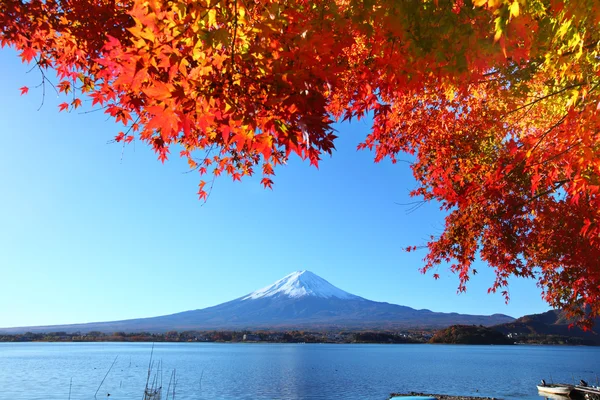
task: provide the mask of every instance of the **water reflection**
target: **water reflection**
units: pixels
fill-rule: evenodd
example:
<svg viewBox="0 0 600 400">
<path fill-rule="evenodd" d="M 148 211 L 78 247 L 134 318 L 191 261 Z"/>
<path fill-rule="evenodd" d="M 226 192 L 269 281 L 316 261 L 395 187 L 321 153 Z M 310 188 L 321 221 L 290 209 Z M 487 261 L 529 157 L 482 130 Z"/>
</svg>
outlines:
<svg viewBox="0 0 600 400">
<path fill-rule="evenodd" d="M 570 398 L 571 397 L 563 395 L 546 393 L 539 391 L 538 390 L 538 394 L 539 396 L 549 400 L 569 400 Z"/>
<path fill-rule="evenodd" d="M 162 360 L 163 371 L 177 370 L 177 400 L 275 399 L 308 400 L 362 399 L 385 400 L 392 393 L 416 392 L 471 396 L 486 396 L 507 399 L 565 399 L 537 393 L 536 385 L 542 377 L 553 376 L 555 381 L 569 382 L 572 376 L 591 381 L 600 373 L 600 348 L 580 347 L 514 346 L 381 345 L 335 345 L 160 343 L 154 347 L 154 360 Z M 110 400 L 130 400 L 142 397 L 147 377 L 148 362 L 152 345 L 147 343 L 21 343 L 17 344 L 0 344 L 0 378 L 1 398 L 13 400 L 66 400 L 71 392 L 71 399 L 93 400 L 94 394 L 115 357 L 120 356 L 98 393 L 98 399 L 106 398 L 110 392 Z M 169 380 L 168 373 L 162 378 Z"/>
</svg>

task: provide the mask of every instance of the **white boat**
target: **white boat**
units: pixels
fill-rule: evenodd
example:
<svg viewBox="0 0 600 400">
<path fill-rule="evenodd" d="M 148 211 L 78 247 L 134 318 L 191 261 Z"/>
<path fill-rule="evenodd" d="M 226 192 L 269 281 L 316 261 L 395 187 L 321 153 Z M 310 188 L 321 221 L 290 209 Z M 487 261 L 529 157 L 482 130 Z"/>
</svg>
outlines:
<svg viewBox="0 0 600 400">
<path fill-rule="evenodd" d="M 568 396 L 571 391 L 573 390 L 573 386 L 569 385 L 561 384 L 547 384 L 543 385 L 537 385 L 537 388 L 540 393 L 546 393 L 550 394 Z"/>
</svg>

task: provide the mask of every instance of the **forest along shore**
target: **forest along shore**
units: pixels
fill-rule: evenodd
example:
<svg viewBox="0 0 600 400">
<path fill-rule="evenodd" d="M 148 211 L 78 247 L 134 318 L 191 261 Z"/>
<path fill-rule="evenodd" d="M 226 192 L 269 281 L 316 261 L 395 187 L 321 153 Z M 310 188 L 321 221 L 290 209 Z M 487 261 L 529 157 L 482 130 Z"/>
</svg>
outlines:
<svg viewBox="0 0 600 400">
<path fill-rule="evenodd" d="M 594 341 L 585 338 L 557 334 L 501 332 L 496 326 L 491 328 L 479 326 L 455 325 L 444 329 L 437 330 L 432 329 L 397 331 L 334 331 L 330 330 L 318 331 L 291 330 L 285 331 L 281 330 L 273 331 L 264 330 L 256 331 L 171 331 L 164 333 L 137 332 L 133 333 L 120 332 L 108 333 L 95 331 L 83 333 L 79 332 L 61 332 L 10 334 L 0 334 L 0 342 L 187 342 L 262 343 L 340 343 L 418 344 L 423 343 L 484 345 L 488 344 L 501 345 L 525 344 L 564 345 L 600 345 L 600 340 Z"/>
<path fill-rule="evenodd" d="M 434 330 L 391 332 L 378 332 L 366 331 L 362 332 L 350 331 L 331 331 L 313 332 L 296 330 L 288 331 L 186 331 L 182 332 L 172 331 L 165 333 L 153 333 L 141 332 L 133 333 L 117 332 L 111 333 L 95 332 L 83 333 L 77 332 L 73 333 L 61 332 L 37 333 L 28 333 L 13 335 L 0 335 L 0 342 L 218 342 L 235 343 L 239 342 L 260 343 L 366 343 L 398 344 L 405 343 L 411 344 L 426 343 L 436 334 Z"/>
</svg>

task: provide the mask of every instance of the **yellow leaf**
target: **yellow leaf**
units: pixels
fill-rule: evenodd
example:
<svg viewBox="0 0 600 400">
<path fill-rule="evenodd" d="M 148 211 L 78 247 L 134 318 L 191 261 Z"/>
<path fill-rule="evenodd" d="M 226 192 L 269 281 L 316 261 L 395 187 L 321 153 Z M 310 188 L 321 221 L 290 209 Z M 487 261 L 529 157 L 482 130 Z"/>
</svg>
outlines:
<svg viewBox="0 0 600 400">
<path fill-rule="evenodd" d="M 450 101 L 454 100 L 454 99 L 456 95 L 455 89 L 451 86 L 447 86 L 445 89 L 445 95 L 447 100 Z"/>
<path fill-rule="evenodd" d="M 140 33 L 140 36 L 150 42 L 155 42 L 155 38 L 156 39 L 154 34 L 150 29 L 146 28 L 147 29 L 143 29 Z"/>
<path fill-rule="evenodd" d="M 519 15 L 519 4 L 517 0 L 515 0 L 509 7 L 510 18 L 511 17 L 518 17 Z"/>
<path fill-rule="evenodd" d="M 187 4 L 184 2 L 177 2 L 174 7 L 180 19 L 184 19 L 187 13 Z"/>
<path fill-rule="evenodd" d="M 142 28 L 141 24 L 140 24 L 136 22 L 136 25 L 125 29 L 129 30 L 132 33 L 134 37 L 139 37 L 141 33 Z"/>
<path fill-rule="evenodd" d="M 498 41 L 501 37 L 503 33 L 503 31 L 501 30 L 496 30 L 494 38 L 494 42 Z"/>
<path fill-rule="evenodd" d="M 214 9 L 212 9 L 208 11 L 208 26 L 210 27 L 215 26 L 217 22 L 216 18 L 217 16 L 217 11 Z"/>
<path fill-rule="evenodd" d="M 195 47 L 192 51 L 192 59 L 195 61 L 197 61 L 203 58 L 203 52 L 201 48 L 197 47 Z"/>
<path fill-rule="evenodd" d="M 562 39 L 565 35 L 569 29 L 571 25 L 571 20 L 569 20 L 561 24 L 557 32 L 557 35 Z"/>
</svg>

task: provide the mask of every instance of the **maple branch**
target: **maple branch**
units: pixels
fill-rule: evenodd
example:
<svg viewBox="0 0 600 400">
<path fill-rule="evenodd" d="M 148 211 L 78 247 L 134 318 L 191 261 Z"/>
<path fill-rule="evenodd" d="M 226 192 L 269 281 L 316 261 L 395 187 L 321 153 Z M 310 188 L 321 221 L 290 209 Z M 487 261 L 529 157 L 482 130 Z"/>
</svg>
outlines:
<svg viewBox="0 0 600 400">
<path fill-rule="evenodd" d="M 213 178 L 212 178 L 208 193 L 207 194 L 202 205 L 200 206 L 202 207 L 207 203 L 208 199 L 211 195 L 213 188 L 216 177 L 213 174 Z"/>
<path fill-rule="evenodd" d="M 410 207 L 406 210 L 406 215 L 412 214 L 414 212 L 423 206 L 428 202 L 426 201 L 421 201 L 421 202 Z"/>
<path fill-rule="evenodd" d="M 581 47 L 581 50 L 587 50 L 594 47 L 598 46 L 600 44 L 600 40 L 595 40 L 597 41 L 593 41 L 590 43 Z M 575 53 L 579 52 L 579 48 L 577 51 L 573 50 L 561 53 L 559 57 L 563 57 L 575 54 Z"/>
<path fill-rule="evenodd" d="M 540 145 L 543 140 L 549 133 L 560 125 L 564 122 L 568 115 L 568 113 L 567 113 L 558 121 L 542 134 L 538 141 L 533 147 L 530 151 L 531 153 Z M 590 89 L 589 94 L 600 86 L 600 83 L 599 83 Z"/>
<path fill-rule="evenodd" d="M 183 174 L 188 174 L 197 170 L 203 166 L 216 146 L 216 144 L 212 144 L 207 151 L 204 158 L 200 161 L 200 159 L 194 159 L 194 160 L 197 164 L 196 168 L 192 168 L 188 171 L 183 172 Z"/>
<path fill-rule="evenodd" d="M 504 116 L 508 115 L 533 105 L 548 98 L 559 94 L 567 90 L 577 87 L 583 86 L 583 83 L 578 83 L 580 84 L 575 84 L 567 86 L 555 92 L 553 92 L 538 98 L 535 100 L 531 102 L 516 108 L 516 109 L 507 112 Z"/>
<path fill-rule="evenodd" d="M 99 108 L 94 109 L 86 111 L 80 111 L 78 114 L 80 115 L 92 113 L 101 111 L 106 109 L 110 106 L 108 104 Z M 90 101 L 89 99 L 86 101 Z"/>
<path fill-rule="evenodd" d="M 36 64 L 31 67 L 27 72 L 26 70 L 26 74 L 28 74 L 32 72 L 35 68 L 39 66 L 37 62 L 36 63 Z"/>
<path fill-rule="evenodd" d="M 569 146 L 564 150 L 552 156 L 545 160 L 530 165 L 530 167 L 547 164 L 549 162 L 561 156 L 562 155 L 567 153 L 574 148 L 579 146 L 580 144 L 581 146 L 581 142 L 575 142 L 575 143 Z"/>
<path fill-rule="evenodd" d="M 489 72 L 488 72 L 481 75 L 482 77 L 486 77 L 496 75 L 502 72 L 500 71 L 502 70 L 494 70 Z"/>
<path fill-rule="evenodd" d="M 568 116 L 568 112 L 558 121 L 542 134 L 535 145 L 534 145 L 530 151 L 532 153 L 533 153 L 547 135 L 553 130 L 563 123 L 567 116 Z"/>
<path fill-rule="evenodd" d="M 233 79 L 233 72 L 235 65 L 235 58 L 234 60 L 235 52 L 235 44 L 237 35 L 238 15 L 237 4 L 237 0 L 234 0 L 234 29 L 232 42 L 231 55 L 231 60 L 232 74 L 231 79 Z"/>
<path fill-rule="evenodd" d="M 136 124 L 138 123 L 141 117 L 138 115 L 136 119 L 129 127 L 124 133 L 123 139 L 124 138 L 128 136 L 128 135 Z M 114 139 L 107 141 L 106 145 L 107 144 L 111 144 L 116 142 L 117 140 L 115 139 Z M 92 110 L 95 111 L 99 111 L 97 110 Z M 125 145 L 125 140 L 124 143 Z M 92 112 L 91 110 L 90 112 Z"/>
<path fill-rule="evenodd" d="M 420 200 L 416 201 L 407 203 L 402 203 L 394 202 L 394 204 L 401 206 L 411 206 L 405 210 L 407 215 L 412 213 L 430 201 L 427 200 Z"/>
<path fill-rule="evenodd" d="M 37 110 L 38 111 L 40 111 L 44 104 L 45 98 L 45 80 L 44 76 L 42 76 L 42 83 L 41 81 L 42 89 L 42 100 L 40 105 Z M 43 75 L 43 73 L 41 74 Z"/>
<path fill-rule="evenodd" d="M 531 202 L 539 198 L 549 194 L 553 193 L 562 186 L 570 181 L 569 179 L 565 179 L 553 183 L 556 185 L 552 187 L 551 188 L 544 191 L 533 196 L 528 199 L 523 203 L 519 206 L 523 207 L 522 206 Z"/>
<path fill-rule="evenodd" d="M 43 107 L 45 99 L 45 82 L 48 81 L 48 82 L 54 89 L 58 96 L 59 93 L 56 88 L 54 84 L 47 78 L 41 66 L 37 57 L 34 57 L 35 62 L 36 62 L 34 67 L 32 67 L 32 70 L 37 66 L 42 76 L 42 80 L 41 83 L 36 87 L 42 86 L 42 101 L 40 105 L 37 110 L 38 112 Z"/>
</svg>

